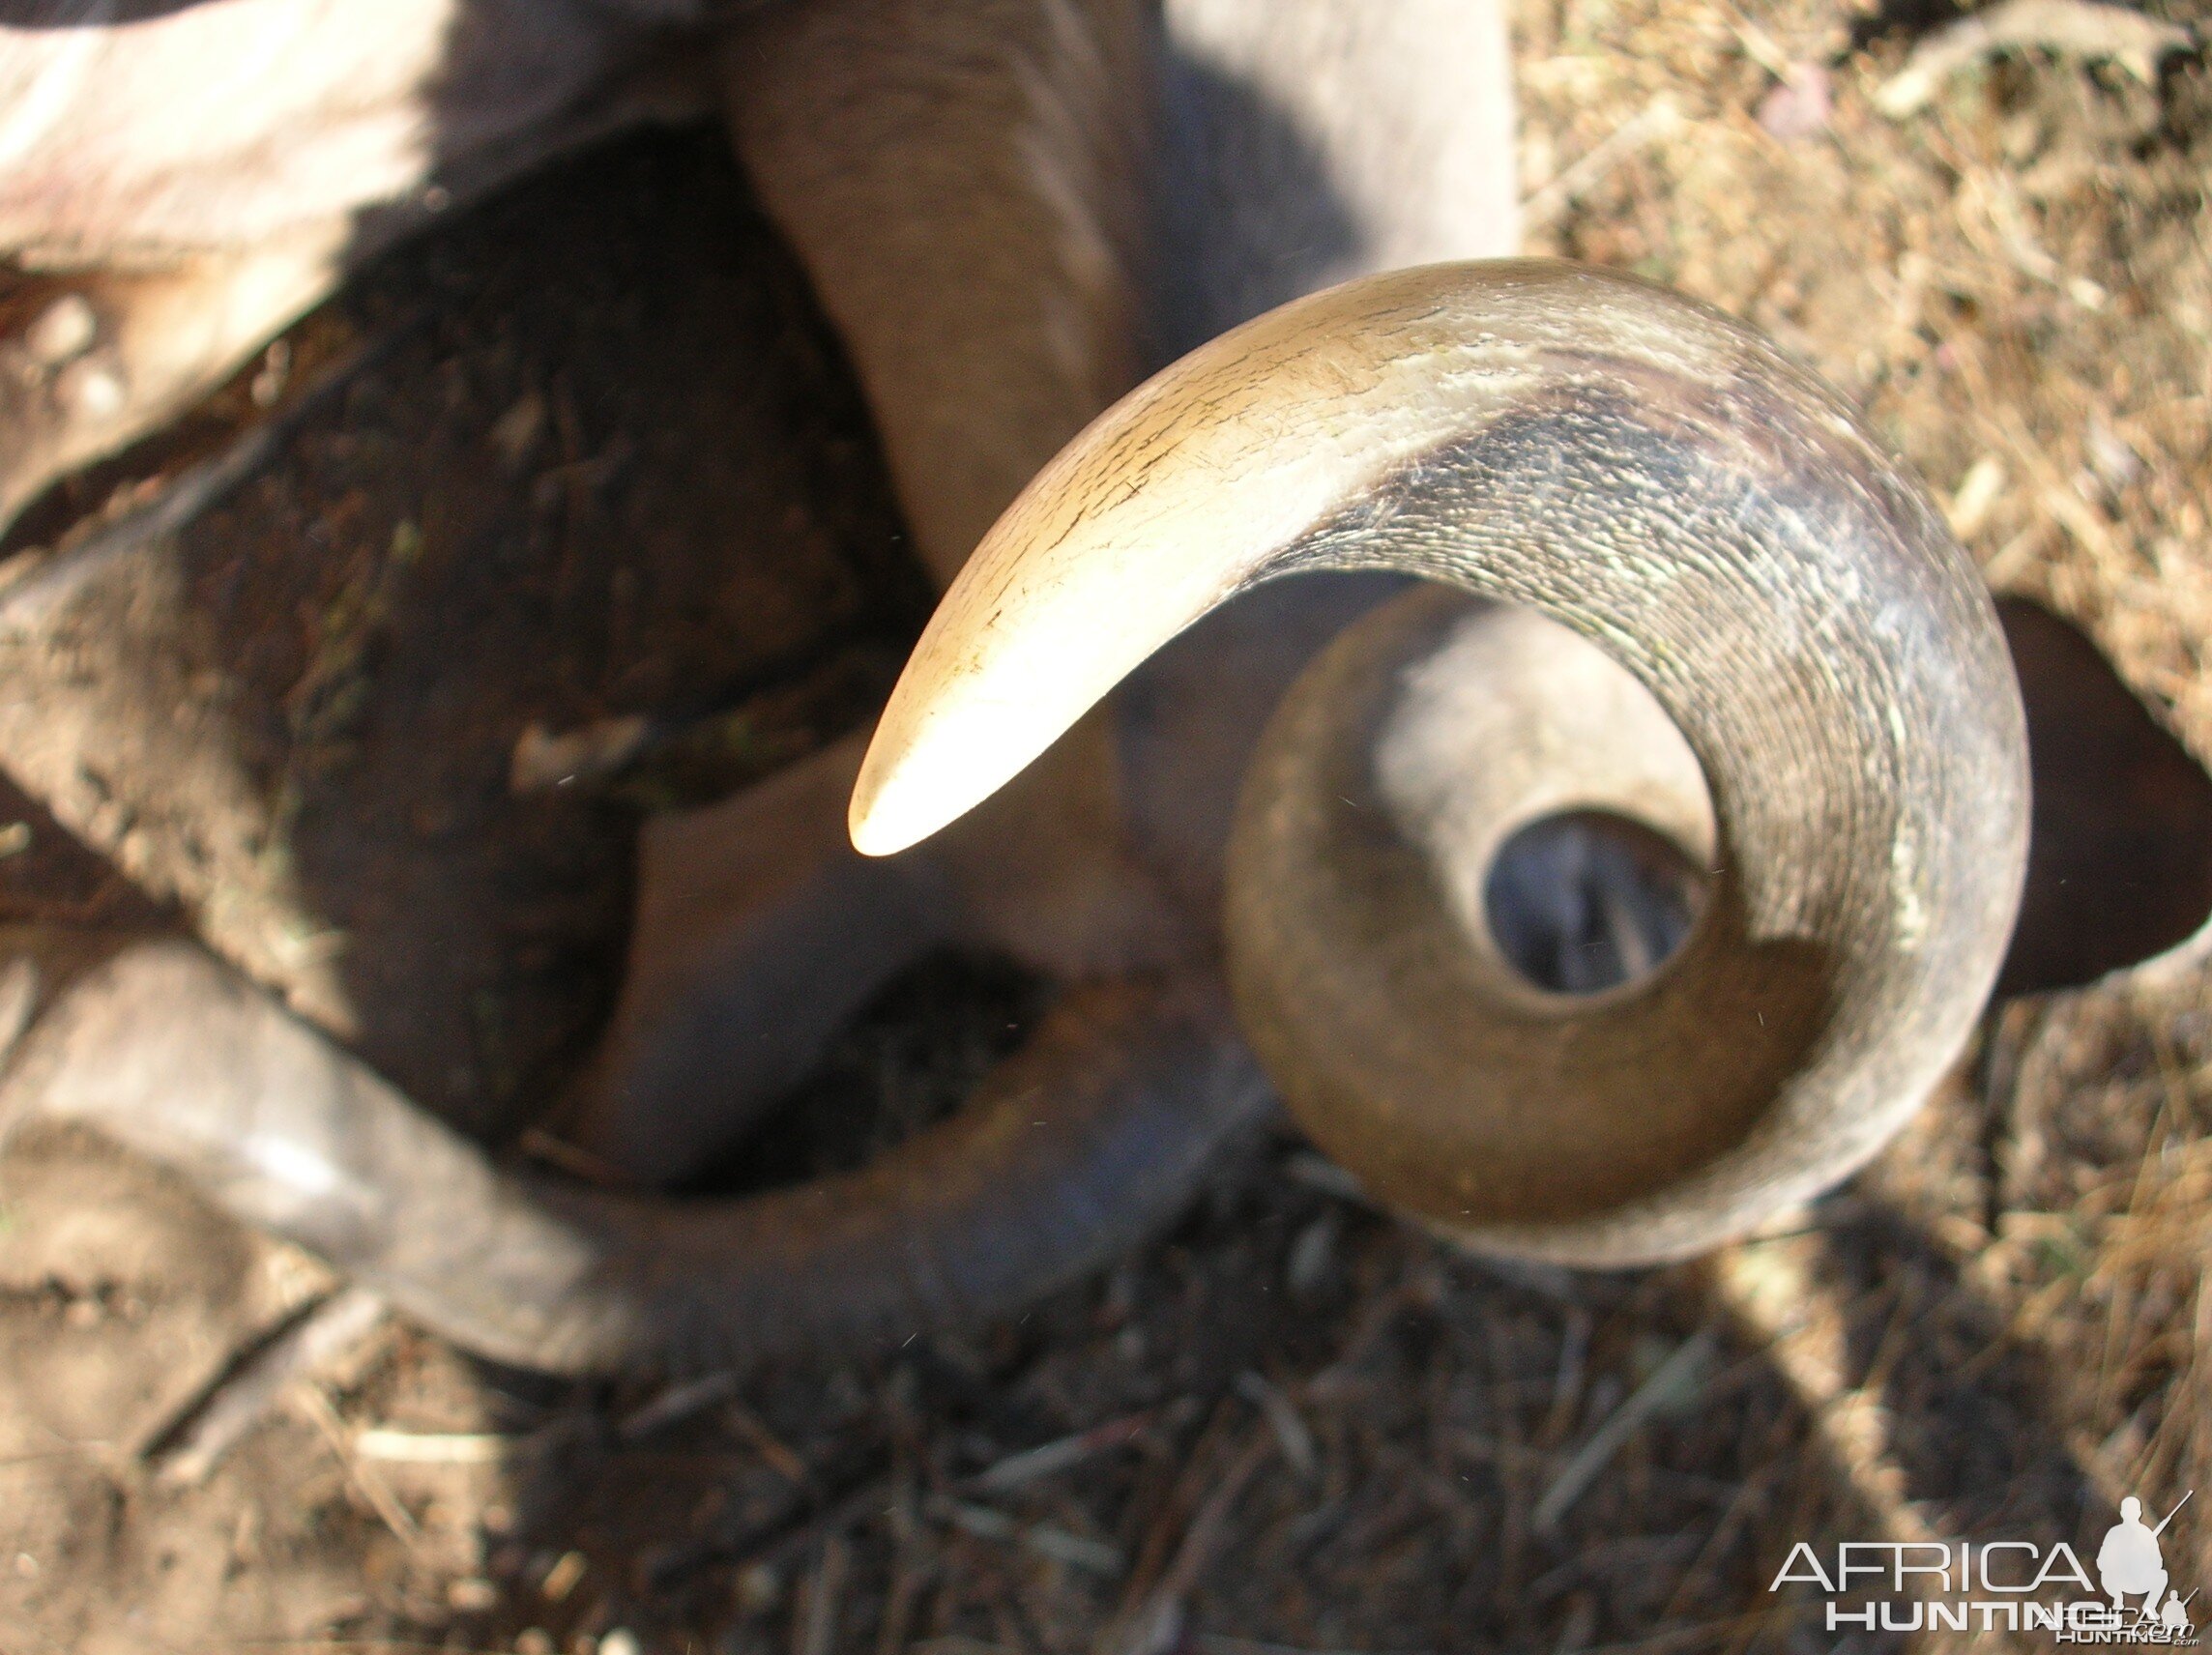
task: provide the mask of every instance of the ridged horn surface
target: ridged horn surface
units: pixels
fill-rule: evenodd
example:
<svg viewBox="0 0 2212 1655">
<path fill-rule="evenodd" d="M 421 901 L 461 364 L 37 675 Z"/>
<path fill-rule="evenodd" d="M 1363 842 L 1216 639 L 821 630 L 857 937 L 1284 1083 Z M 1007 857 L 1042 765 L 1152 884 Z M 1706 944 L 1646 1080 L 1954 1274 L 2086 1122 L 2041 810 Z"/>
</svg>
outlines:
<svg viewBox="0 0 2212 1655">
<path fill-rule="evenodd" d="M 1934 511 L 1830 392 L 1729 317 L 1636 279 L 1566 264 L 1507 261 L 1418 269 L 1361 280 L 1284 306 L 1192 354 L 1117 404 L 1044 471 L 987 537 L 931 622 L 883 719 L 853 800 L 855 843 L 884 853 L 926 835 L 999 787 L 1158 646 L 1215 605 L 1262 581 L 1306 569 L 1391 567 L 1542 612 L 1597 644 L 1645 686 L 1688 743 L 1710 790 L 1717 873 L 1696 934 L 1644 989 L 1569 1007 L 1516 1007 L 1471 976 L 1444 874 L 1396 814 L 1357 810 L 1374 778 L 1330 773 L 1308 743 L 1269 741 L 1241 810 L 1230 873 L 1230 971 L 1247 1035 L 1308 1130 L 1383 1195 L 1473 1244 L 1587 1263 L 1623 1263 L 1693 1252 L 1835 1180 L 1877 1148 L 1953 1060 L 1992 985 L 2018 905 L 2028 820 L 2024 736 L 2018 693 L 1986 591 Z M 1515 1053 L 1551 1050 L 1551 1068 L 1509 1076 L 1462 1027 L 1501 1017 L 1529 1026 Z M 1326 898 L 1286 891 L 1261 850 L 1339 867 Z M 1608 1074 L 1595 1097 L 1559 1089 L 1575 1068 Z M 1379 720 L 1395 695 L 1387 671 L 1365 680 Z"/>
</svg>

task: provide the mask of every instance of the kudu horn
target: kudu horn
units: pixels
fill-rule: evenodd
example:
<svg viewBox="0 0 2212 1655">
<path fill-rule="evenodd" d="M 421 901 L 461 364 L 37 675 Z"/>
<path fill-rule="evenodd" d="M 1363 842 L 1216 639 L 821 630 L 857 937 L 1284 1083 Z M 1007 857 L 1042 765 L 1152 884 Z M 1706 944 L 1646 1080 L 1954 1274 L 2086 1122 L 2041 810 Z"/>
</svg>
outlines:
<svg viewBox="0 0 2212 1655">
<path fill-rule="evenodd" d="M 1508 261 L 1429 267 L 1364 279 L 1290 304 L 1203 347 L 1119 402 L 1054 460 L 986 537 L 924 633 L 878 728 L 851 810 L 856 844 L 881 854 L 918 840 L 991 793 L 1171 636 L 1245 589 L 1302 569 L 1391 567 L 1539 611 L 1599 645 L 1647 687 L 1696 755 L 1711 796 L 1714 883 L 1703 918 L 1676 957 L 1633 991 L 1547 1003 L 1487 962 L 1450 890 L 1468 875 L 1377 787 L 1373 742 L 1403 703 L 1406 652 L 1351 639 L 1313 666 L 1277 716 L 1246 779 L 1228 867 L 1228 970 L 1242 1029 L 1301 1124 L 1380 1196 L 1471 1245 L 1593 1265 L 1657 1261 L 1713 1244 L 1837 1180 L 1874 1154 L 1953 1060 L 1994 983 L 2020 901 L 2029 816 L 2023 708 L 1989 596 L 1936 514 L 1827 390 L 1722 314 L 1633 278 L 1561 264 Z M 1461 831 L 1451 845 L 1485 855 L 1497 831 Z"/>
<path fill-rule="evenodd" d="M 614 1192 L 501 1169 L 320 1032 L 190 943 L 15 934 L 0 940 L 0 1139 L 33 1118 L 78 1123 L 178 1174 L 238 1219 L 307 1248 L 464 1349 L 512 1365 L 563 1373 L 718 1371 L 793 1353 L 836 1353 L 1015 1310 L 1141 1240 L 1184 1206 L 1225 1137 L 1252 1120 L 1266 1097 L 1208 982 L 1121 983 L 1072 992 L 1018 1056 L 996 1069 L 963 1111 L 859 1172 L 751 1197 L 691 1202 Z"/>
</svg>

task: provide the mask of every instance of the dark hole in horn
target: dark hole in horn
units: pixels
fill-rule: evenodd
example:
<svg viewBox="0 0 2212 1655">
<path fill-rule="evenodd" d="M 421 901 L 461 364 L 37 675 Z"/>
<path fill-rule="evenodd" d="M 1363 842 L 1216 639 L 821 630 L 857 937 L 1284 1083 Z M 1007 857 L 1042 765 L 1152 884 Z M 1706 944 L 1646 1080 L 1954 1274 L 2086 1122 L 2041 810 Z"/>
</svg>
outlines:
<svg viewBox="0 0 2212 1655">
<path fill-rule="evenodd" d="M 1532 985 L 1550 993 L 1579 997 L 1597 994 L 1646 978 L 1681 946 L 1704 903 L 1706 882 L 1674 841 L 1636 821 L 1611 812 L 1584 809 L 1544 816 L 1516 830 L 1501 846 L 1485 881 L 1485 911 L 1493 937 L 1505 959 Z"/>
<path fill-rule="evenodd" d="M 2074 987 L 2174 946 L 2198 929 L 2212 911 L 2212 778 L 2116 677 L 2094 644 L 2075 627 L 2029 601 L 2008 597 L 1997 603 L 2025 708 L 2033 791 L 2029 866 L 2019 923 L 1998 982 L 1998 993 L 2015 994 Z"/>
</svg>

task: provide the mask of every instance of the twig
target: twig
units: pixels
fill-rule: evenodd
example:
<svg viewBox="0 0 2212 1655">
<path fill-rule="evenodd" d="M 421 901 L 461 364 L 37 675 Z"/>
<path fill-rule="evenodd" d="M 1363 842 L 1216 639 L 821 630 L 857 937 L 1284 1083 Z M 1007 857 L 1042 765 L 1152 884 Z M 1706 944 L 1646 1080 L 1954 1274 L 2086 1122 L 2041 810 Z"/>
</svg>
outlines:
<svg viewBox="0 0 2212 1655">
<path fill-rule="evenodd" d="M 662 1429 L 687 1419 L 733 1397 L 738 1387 L 735 1374 L 726 1370 L 670 1387 L 620 1422 L 616 1434 L 625 1444 L 633 1444 Z"/>
<path fill-rule="evenodd" d="M 646 1572 L 650 1591 L 667 1591 L 697 1570 L 718 1563 L 731 1562 L 739 1566 L 785 1564 L 818 1540 L 851 1526 L 886 1496 L 886 1478 L 879 1474 L 867 1477 L 830 1506 L 800 1511 L 733 1540 L 712 1540 L 684 1548 Z"/>
<path fill-rule="evenodd" d="M 749 1443 L 777 1474 L 811 1498 L 819 1500 L 822 1492 L 813 1471 L 802 1457 L 741 1402 L 734 1399 L 723 1406 L 722 1416 L 725 1424 Z"/>
<path fill-rule="evenodd" d="M 1119 1614 L 1100 1645 L 1104 1655 L 1161 1655 L 1175 1644 L 1182 1629 L 1184 1601 L 1217 1550 L 1231 1510 L 1253 1475 L 1278 1448 L 1272 1428 L 1264 1419 L 1252 1432 L 1235 1462 L 1193 1517 L 1172 1560 L 1153 1588 Z"/>
<path fill-rule="evenodd" d="M 2155 81 L 2157 62 L 2168 54 L 2192 50 L 2195 42 L 2189 30 L 2127 9 L 2081 0 L 2007 0 L 2004 4 L 1968 15 L 1926 37 L 1914 47 L 1904 70 L 1877 90 L 1872 101 L 1877 111 L 1892 119 L 1904 119 L 1926 107 L 1948 77 L 2005 49 L 2041 49 L 2076 57 L 2117 61 L 2141 82 Z"/>
<path fill-rule="evenodd" d="M 914 1485 L 911 1472 L 902 1473 L 888 1511 L 893 1541 L 890 1581 L 878 1627 L 875 1655 L 900 1655 L 907 1647 L 915 1606 L 928 1573 L 917 1558 L 917 1522 Z"/>
<path fill-rule="evenodd" d="M 371 1428 L 353 1435 L 353 1450 L 364 1459 L 392 1463 L 451 1466 L 503 1464 L 544 1446 L 552 1433 L 546 1430 L 524 1435 L 490 1433 L 418 1433 L 383 1428 Z"/>
<path fill-rule="evenodd" d="M 979 1491 L 1003 1493 L 1058 1473 L 1097 1455 L 1138 1440 L 1157 1417 L 1158 1409 L 1146 1409 L 1001 1459 L 969 1480 L 968 1486 Z"/>
<path fill-rule="evenodd" d="M 1286 1462 L 1298 1477 L 1310 1482 L 1319 1475 L 1319 1459 L 1314 1437 L 1293 1402 L 1256 1371 L 1247 1370 L 1236 1380 L 1238 1393 L 1259 1407 L 1273 1431 Z"/>
<path fill-rule="evenodd" d="M 1435 1305 L 1441 1296 L 1441 1285 L 1433 1275 L 1425 1272 L 1393 1286 L 1374 1299 L 1329 1363 L 1299 1386 L 1300 1398 L 1310 1405 L 1325 1405 L 1338 1399 L 1360 1365 L 1403 1313 Z"/>
<path fill-rule="evenodd" d="M 1685 1571 L 1659 1617 L 1662 1621 L 1674 1618 L 1688 1607 L 1694 1589 L 1732 1539 L 1741 1523 L 1775 1473 L 1774 1463 L 1761 1466 L 1739 1484 L 1695 1558 Z"/>
<path fill-rule="evenodd" d="M 1109 1544 L 1078 1534 L 1053 1524 L 1024 1523 L 996 1508 L 933 1495 L 925 1507 L 929 1514 L 976 1538 L 1015 1543 L 1038 1554 L 1095 1575 L 1116 1579 L 1126 1573 L 1127 1563 L 1121 1552 Z"/>
<path fill-rule="evenodd" d="M 830 1533 L 825 1541 L 820 1561 L 808 1584 L 794 1633 L 793 1655 L 829 1655 L 835 1641 L 838 1617 L 851 1562 L 851 1548 L 840 1534 Z"/>
<path fill-rule="evenodd" d="M 1560 1520 L 1617 1453 L 1654 1413 L 1695 1396 L 1707 1377 L 1705 1371 L 1716 1347 L 1715 1335 L 1708 1327 L 1684 1342 L 1590 1436 L 1560 1471 L 1536 1505 L 1532 1523 L 1540 1534 L 1555 1531 Z"/>
<path fill-rule="evenodd" d="M 412 1551 L 420 1542 L 420 1529 L 384 1478 L 354 1454 L 344 1425 L 319 1387 L 306 1383 L 293 1393 L 295 1405 L 323 1435 L 353 1485 L 394 1535 Z"/>
</svg>

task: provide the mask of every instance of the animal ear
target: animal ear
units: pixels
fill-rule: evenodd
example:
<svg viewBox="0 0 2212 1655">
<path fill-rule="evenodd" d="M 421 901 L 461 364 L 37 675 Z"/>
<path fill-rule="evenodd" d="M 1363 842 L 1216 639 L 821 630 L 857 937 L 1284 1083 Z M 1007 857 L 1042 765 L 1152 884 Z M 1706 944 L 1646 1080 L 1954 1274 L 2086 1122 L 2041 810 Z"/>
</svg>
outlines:
<svg viewBox="0 0 2212 1655">
<path fill-rule="evenodd" d="M 1997 983 L 1999 995 L 2076 987 L 2176 945 L 2201 926 L 2212 910 L 2212 778 L 2118 679 L 2094 644 L 2077 628 L 2030 601 L 2005 596 L 1996 605 L 2018 676 L 2025 711 L 2033 790 L 2029 862 L 2020 918 Z"/>
</svg>

